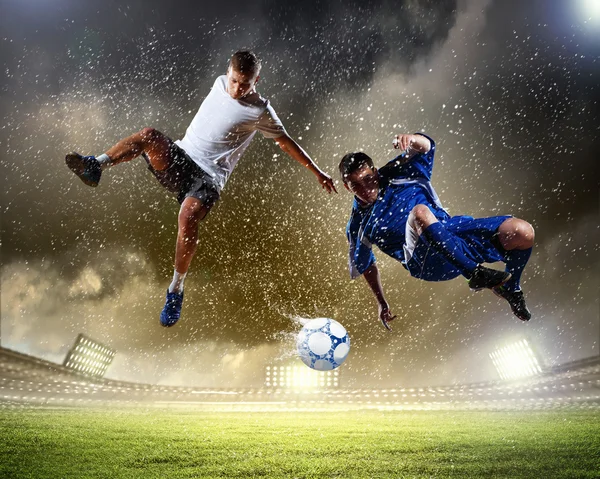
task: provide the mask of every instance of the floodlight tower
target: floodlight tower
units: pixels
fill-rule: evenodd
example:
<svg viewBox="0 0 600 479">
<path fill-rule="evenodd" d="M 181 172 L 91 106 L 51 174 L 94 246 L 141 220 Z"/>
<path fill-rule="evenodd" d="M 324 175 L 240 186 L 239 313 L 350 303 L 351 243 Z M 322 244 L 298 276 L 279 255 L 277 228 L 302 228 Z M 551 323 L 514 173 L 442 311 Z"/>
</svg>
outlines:
<svg viewBox="0 0 600 479">
<path fill-rule="evenodd" d="M 76 372 L 89 376 L 100 378 L 104 376 L 116 353 L 113 349 L 107 347 L 100 343 L 89 338 L 82 334 L 79 334 L 72 348 L 67 355 L 63 363 L 64 366 Z"/>
<path fill-rule="evenodd" d="M 503 380 L 509 380 L 527 377 L 537 375 L 542 372 L 541 362 L 532 347 L 526 339 L 522 339 L 514 343 L 509 344 L 489 354 L 498 373 Z"/>
<path fill-rule="evenodd" d="M 265 373 L 265 386 L 268 388 L 284 388 L 297 390 L 334 389 L 339 388 L 339 370 L 321 371 L 314 370 L 302 365 L 297 365 L 278 366 L 267 366 Z"/>
</svg>

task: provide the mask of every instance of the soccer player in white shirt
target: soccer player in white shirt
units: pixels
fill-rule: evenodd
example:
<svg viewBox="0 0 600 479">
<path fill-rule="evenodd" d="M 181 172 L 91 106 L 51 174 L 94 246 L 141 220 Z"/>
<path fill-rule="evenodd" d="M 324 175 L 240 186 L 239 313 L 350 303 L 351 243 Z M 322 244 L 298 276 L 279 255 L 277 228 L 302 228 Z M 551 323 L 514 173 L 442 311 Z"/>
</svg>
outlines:
<svg viewBox="0 0 600 479">
<path fill-rule="evenodd" d="M 174 141 L 154 128 L 146 128 L 120 141 L 100 156 L 84 156 L 74 153 L 66 155 L 67 166 L 87 185 L 97 187 L 103 170 L 111 166 L 131 160 L 141 155 L 146 159 L 149 168 L 163 186 L 176 195 L 181 205 L 178 218 L 178 228 L 173 279 L 168 289 L 165 305 L 160 317 L 162 326 L 172 326 L 179 320 L 183 300 L 184 280 L 197 247 L 199 221 L 203 220 L 219 197 L 221 191 L 235 166 L 257 131 L 272 139 L 292 158 L 310 170 L 328 193 L 336 191 L 332 178 L 318 167 L 310 157 L 288 134 L 269 102 L 257 93 L 255 87 L 259 79 L 261 63 L 252 51 L 237 51 L 231 58 L 226 75 L 218 77 L 181 140 Z"/>
</svg>

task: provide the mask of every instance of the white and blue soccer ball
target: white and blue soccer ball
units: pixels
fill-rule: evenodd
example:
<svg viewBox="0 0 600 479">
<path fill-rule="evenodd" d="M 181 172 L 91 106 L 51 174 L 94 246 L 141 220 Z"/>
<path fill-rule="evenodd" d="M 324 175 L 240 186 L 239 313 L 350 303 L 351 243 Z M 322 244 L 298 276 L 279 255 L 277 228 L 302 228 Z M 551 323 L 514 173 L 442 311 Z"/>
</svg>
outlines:
<svg viewBox="0 0 600 479">
<path fill-rule="evenodd" d="M 297 347 L 300 358 L 306 365 L 315 370 L 324 371 L 335 369 L 341 365 L 347 357 L 350 350 L 350 339 L 346 330 L 340 323 L 332 319 L 326 318 L 316 318 L 307 322 L 299 333 L 297 340 Z"/>
</svg>

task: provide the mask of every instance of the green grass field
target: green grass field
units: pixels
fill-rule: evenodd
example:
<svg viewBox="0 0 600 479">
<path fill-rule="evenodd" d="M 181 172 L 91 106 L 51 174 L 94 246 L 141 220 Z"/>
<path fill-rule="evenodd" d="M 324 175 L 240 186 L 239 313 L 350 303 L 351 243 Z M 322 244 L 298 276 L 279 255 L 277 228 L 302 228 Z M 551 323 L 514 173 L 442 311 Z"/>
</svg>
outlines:
<svg viewBox="0 0 600 479">
<path fill-rule="evenodd" d="M 298 412 L 290 413 L 224 413 L 177 410 L 93 409 L 5 409 L 0 409 L 0 478 L 246 478 L 428 478 L 435 477 L 567 479 L 600 477 L 600 418 L 598 412 L 569 410 L 513 412 L 401 412 L 356 411 L 345 413 Z"/>
</svg>

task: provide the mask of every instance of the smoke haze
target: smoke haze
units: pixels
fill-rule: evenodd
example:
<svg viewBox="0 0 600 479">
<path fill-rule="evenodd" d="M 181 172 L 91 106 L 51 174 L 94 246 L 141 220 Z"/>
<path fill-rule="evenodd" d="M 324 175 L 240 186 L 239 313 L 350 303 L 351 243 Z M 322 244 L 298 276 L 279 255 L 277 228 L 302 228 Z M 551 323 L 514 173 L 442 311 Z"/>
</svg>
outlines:
<svg viewBox="0 0 600 479">
<path fill-rule="evenodd" d="M 224 387 L 261 386 L 266 365 L 293 362 L 294 334 L 300 327 L 291 317 L 332 317 L 344 324 L 352 339 L 352 350 L 341 371 L 343 385 L 399 386 L 478 381 L 495 377 L 488 353 L 512 338 L 528 337 L 549 365 L 598 354 L 600 327 L 598 298 L 599 260 L 597 146 L 600 126 L 598 32 L 569 12 L 567 2 L 432 1 L 304 2 L 301 9 L 278 2 L 229 2 L 226 7 L 185 2 L 130 2 L 126 8 L 111 2 L 60 2 L 34 14 L 26 2 L 8 1 L 2 20 L 2 61 L 6 75 L 0 100 L 4 121 L 0 130 L 2 189 L 1 345 L 60 363 L 80 332 L 118 350 L 107 377 L 151 383 Z M 425 131 L 437 141 L 433 183 L 449 213 L 479 216 L 510 214 L 527 220 L 536 228 L 536 246 L 522 283 L 535 318 L 522 325 L 492 293 L 471 294 L 462 280 L 429 284 L 409 277 L 400 264 L 376 251 L 388 299 L 398 318 L 390 335 L 378 324 L 376 304 L 363 280 L 349 281 L 345 229 L 352 198 L 338 182 L 339 195 L 327 196 L 310 175 L 267 140 L 257 136 L 227 184 L 220 201 L 200 227 L 200 245 L 188 276 L 182 322 L 164 330 L 157 321 L 172 272 L 178 204 L 160 188 L 141 159 L 107 170 L 98 189 L 86 188 L 64 165 L 64 153 L 100 154 L 121 138 L 150 125 L 175 139 L 181 137 L 217 75 L 224 74 L 231 53 L 241 47 L 252 47 L 264 60 L 258 91 L 271 101 L 292 137 L 336 180 L 338 159 L 349 151 L 364 150 L 381 165 L 396 155 L 390 145 L 396 133 Z"/>
</svg>

